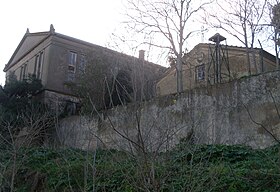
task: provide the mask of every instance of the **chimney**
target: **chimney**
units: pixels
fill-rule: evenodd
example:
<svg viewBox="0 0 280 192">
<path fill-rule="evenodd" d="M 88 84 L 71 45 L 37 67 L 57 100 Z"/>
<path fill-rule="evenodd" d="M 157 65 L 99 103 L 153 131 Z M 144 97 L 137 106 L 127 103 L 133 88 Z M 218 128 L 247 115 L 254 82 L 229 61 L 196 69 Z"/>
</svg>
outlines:
<svg viewBox="0 0 280 192">
<path fill-rule="evenodd" d="M 145 50 L 139 50 L 139 59 L 144 60 L 145 60 Z"/>
</svg>

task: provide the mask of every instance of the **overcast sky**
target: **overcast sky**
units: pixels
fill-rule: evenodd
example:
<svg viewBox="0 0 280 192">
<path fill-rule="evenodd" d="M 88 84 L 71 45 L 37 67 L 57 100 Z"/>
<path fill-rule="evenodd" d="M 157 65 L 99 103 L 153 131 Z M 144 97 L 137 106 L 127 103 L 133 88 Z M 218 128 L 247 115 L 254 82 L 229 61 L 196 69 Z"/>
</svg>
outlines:
<svg viewBox="0 0 280 192">
<path fill-rule="evenodd" d="M 0 2 L 0 23 L 1 27 L 0 44 L 0 84 L 4 85 L 5 81 L 5 74 L 3 71 L 5 64 L 7 63 L 20 42 L 25 33 L 27 28 L 32 32 L 48 31 L 51 23 L 53 24 L 56 32 L 60 33 L 100 45 L 105 46 L 109 39 L 110 35 L 117 27 L 123 17 L 121 12 L 122 6 L 121 0 L 52 0 L 6 0 Z"/>
<path fill-rule="evenodd" d="M 5 81 L 5 74 L 3 71 L 5 64 L 7 63 L 23 37 L 28 27 L 31 33 L 35 32 L 48 31 L 51 23 L 53 24 L 56 32 L 90 42 L 102 46 L 107 46 L 111 39 L 111 34 L 115 31 L 121 31 L 120 23 L 124 20 L 124 13 L 123 4 L 124 0 L 46 0 L 2 0 L 0 3 L 0 23 L 1 27 L 0 44 L 0 85 L 4 85 Z M 228 45 L 241 45 L 235 40 L 222 32 L 221 34 L 227 37 Z M 209 30 L 204 36 L 205 41 L 217 32 L 220 32 L 216 30 Z M 201 41 L 201 34 L 194 37 L 192 37 L 194 46 Z M 265 50 L 269 51 L 268 47 L 264 46 Z"/>
</svg>

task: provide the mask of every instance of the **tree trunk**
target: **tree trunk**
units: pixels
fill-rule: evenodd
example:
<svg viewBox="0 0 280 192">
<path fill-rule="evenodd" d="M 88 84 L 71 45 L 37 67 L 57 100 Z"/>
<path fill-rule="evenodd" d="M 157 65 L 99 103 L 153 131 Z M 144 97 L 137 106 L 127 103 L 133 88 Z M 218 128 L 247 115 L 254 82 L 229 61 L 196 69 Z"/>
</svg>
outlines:
<svg viewBox="0 0 280 192">
<path fill-rule="evenodd" d="M 183 30 L 184 28 L 182 23 L 183 21 L 183 11 L 184 1 L 181 1 L 180 8 L 181 8 L 180 10 L 179 23 L 180 21 L 179 28 L 179 52 L 177 56 L 177 67 L 176 65 L 177 71 L 177 93 L 182 93 L 183 91 L 183 82 L 182 65 L 182 57 L 183 39 Z"/>
<path fill-rule="evenodd" d="M 183 85 L 182 78 L 183 80 L 182 76 L 183 78 L 182 73 L 182 58 L 179 56 L 177 56 L 177 64 L 176 68 L 177 74 L 177 93 L 182 93 L 183 91 Z"/>
<path fill-rule="evenodd" d="M 278 55 L 279 57 L 278 52 L 278 45 L 277 40 L 278 32 L 278 28 L 276 25 L 275 29 L 275 33 L 273 34 L 275 34 L 274 38 L 275 42 L 275 49 L 276 63 L 276 69 L 279 69 L 279 60 Z"/>
</svg>

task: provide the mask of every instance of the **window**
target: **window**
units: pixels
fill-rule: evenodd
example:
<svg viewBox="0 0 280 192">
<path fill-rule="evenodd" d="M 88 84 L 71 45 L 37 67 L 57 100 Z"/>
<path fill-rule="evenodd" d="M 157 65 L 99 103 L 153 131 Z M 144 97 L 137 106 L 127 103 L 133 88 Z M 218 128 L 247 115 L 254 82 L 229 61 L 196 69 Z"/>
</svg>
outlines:
<svg viewBox="0 0 280 192">
<path fill-rule="evenodd" d="M 201 81 L 205 79 L 205 64 L 201 64 L 203 65 L 196 66 L 196 79 L 197 81 Z"/>
<path fill-rule="evenodd" d="M 76 66 L 77 60 L 77 53 L 70 51 L 69 54 L 69 61 L 67 71 L 68 71 L 67 76 L 67 80 L 70 81 L 74 81 L 75 79 Z"/>
<path fill-rule="evenodd" d="M 23 66 L 21 66 L 20 71 L 20 76 L 19 80 L 23 80 Z"/>
<path fill-rule="evenodd" d="M 71 65 L 76 66 L 77 60 L 77 53 L 71 51 L 70 53 L 69 51 L 69 65 Z"/>
<path fill-rule="evenodd" d="M 70 81 L 74 81 L 75 79 L 75 67 L 70 65 L 68 65 L 68 73 L 67 80 Z"/>
<path fill-rule="evenodd" d="M 73 82 L 75 79 L 75 73 L 73 71 L 69 70 L 68 71 L 67 80 L 71 82 Z"/>
<path fill-rule="evenodd" d="M 83 53 L 80 57 L 79 70 L 82 74 L 83 73 L 85 72 L 86 64 L 86 57 Z"/>
<path fill-rule="evenodd" d="M 21 66 L 20 73 L 20 79 L 21 81 L 26 79 L 27 77 L 27 71 L 28 73 L 27 66 L 27 62 L 25 63 Z"/>
<path fill-rule="evenodd" d="M 42 68 L 43 62 L 43 52 L 40 52 L 40 53 L 36 55 L 35 62 L 34 70 L 33 74 L 37 77 L 35 78 L 41 79 Z"/>
</svg>

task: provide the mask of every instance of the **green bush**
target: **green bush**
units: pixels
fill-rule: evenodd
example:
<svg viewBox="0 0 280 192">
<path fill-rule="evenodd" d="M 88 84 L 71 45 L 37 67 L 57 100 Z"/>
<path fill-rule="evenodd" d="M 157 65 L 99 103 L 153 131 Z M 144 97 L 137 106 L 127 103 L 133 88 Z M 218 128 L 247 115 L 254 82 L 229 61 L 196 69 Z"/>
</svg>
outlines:
<svg viewBox="0 0 280 192">
<path fill-rule="evenodd" d="M 274 146 L 263 150 L 255 150 L 245 146 L 207 145 L 195 145 L 189 146 L 182 143 L 171 151 L 161 153 L 157 159 L 153 159 L 150 163 L 154 163 L 156 186 L 151 191 L 215 191 L 279 191 L 280 187 L 279 149 L 279 145 Z M 145 170 L 142 164 L 137 159 L 138 157 L 125 152 L 113 150 L 99 150 L 91 152 L 69 149 L 30 148 L 21 150 L 18 156 L 21 164 L 17 173 L 16 182 L 15 186 L 17 191 L 31 191 L 31 189 L 50 191 L 92 191 L 93 187 L 97 191 L 146 191 L 143 187 L 148 180 L 144 181 L 141 177 Z M 1 161 L 9 164 L 8 152 L 6 151 L 1 151 Z M 7 173 L 6 178 L 10 177 Z"/>
</svg>

